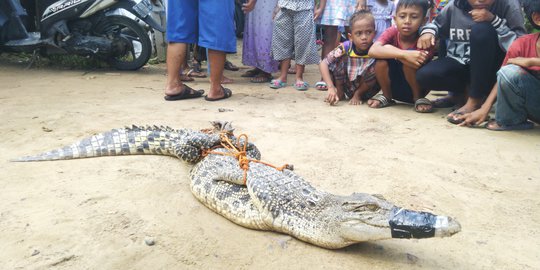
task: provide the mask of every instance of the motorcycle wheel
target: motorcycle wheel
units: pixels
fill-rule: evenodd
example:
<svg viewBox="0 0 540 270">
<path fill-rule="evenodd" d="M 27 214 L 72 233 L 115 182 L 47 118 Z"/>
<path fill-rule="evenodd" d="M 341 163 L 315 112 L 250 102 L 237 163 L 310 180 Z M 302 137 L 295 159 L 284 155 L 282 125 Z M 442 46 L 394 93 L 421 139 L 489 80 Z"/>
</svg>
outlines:
<svg viewBox="0 0 540 270">
<path fill-rule="evenodd" d="M 113 42 L 113 56 L 106 59 L 109 64 L 119 70 L 137 70 L 146 64 L 151 57 L 152 47 L 148 32 L 144 30 L 144 28 L 135 21 L 127 17 L 114 15 L 112 16 L 107 16 L 104 22 L 102 22 L 94 29 L 94 33 L 112 40 Z"/>
</svg>

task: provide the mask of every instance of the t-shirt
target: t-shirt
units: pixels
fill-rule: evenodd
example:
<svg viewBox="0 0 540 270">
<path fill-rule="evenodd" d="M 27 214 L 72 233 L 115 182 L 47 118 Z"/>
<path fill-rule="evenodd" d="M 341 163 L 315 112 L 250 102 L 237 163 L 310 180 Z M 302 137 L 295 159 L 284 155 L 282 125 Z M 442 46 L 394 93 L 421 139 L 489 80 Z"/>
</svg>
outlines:
<svg viewBox="0 0 540 270">
<path fill-rule="evenodd" d="M 525 35 L 515 40 L 509 48 L 503 63 L 503 66 L 507 64 L 508 60 L 512 58 L 522 57 L 529 58 L 538 58 L 539 56 L 537 52 L 536 44 L 539 39 L 540 33 L 531 34 Z M 525 68 L 530 71 L 534 75 L 538 78 L 540 75 L 540 66 L 532 66 L 532 67 Z"/>
<path fill-rule="evenodd" d="M 383 45 L 391 45 L 403 50 L 418 50 L 416 41 L 418 40 L 418 37 L 411 47 L 407 48 L 401 45 L 400 38 L 399 39 L 400 34 L 396 26 L 392 26 L 385 31 L 383 33 L 377 40 L 376 42 L 378 42 L 382 44 Z M 434 54 L 434 48 L 433 48 L 428 51 L 428 60 L 432 58 Z"/>
<path fill-rule="evenodd" d="M 362 52 L 357 50 L 354 45 L 349 39 L 341 44 L 327 55 L 323 61 L 330 67 L 336 66 L 337 63 L 344 60 L 342 58 L 346 57 L 347 69 L 347 76 L 350 81 L 354 81 L 359 76 L 364 76 L 365 83 L 368 83 L 368 81 L 375 80 L 375 74 L 368 72 L 374 65 L 375 59 L 368 56 L 367 52 Z"/>
</svg>

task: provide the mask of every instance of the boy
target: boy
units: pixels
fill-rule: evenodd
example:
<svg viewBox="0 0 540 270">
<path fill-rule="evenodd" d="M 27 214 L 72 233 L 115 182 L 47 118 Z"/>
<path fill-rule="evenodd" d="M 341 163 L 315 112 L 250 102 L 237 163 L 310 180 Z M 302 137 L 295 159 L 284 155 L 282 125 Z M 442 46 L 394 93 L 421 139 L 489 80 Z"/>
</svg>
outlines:
<svg viewBox="0 0 540 270">
<path fill-rule="evenodd" d="M 497 73 L 498 76 L 497 83 L 486 100 L 480 108 L 470 113 L 467 113 L 459 117 L 463 122 L 459 125 L 466 126 L 473 126 L 478 125 L 487 120 L 489 112 L 495 101 L 497 99 L 495 119 L 487 123 L 486 128 L 498 131 L 532 129 L 535 125 L 527 119 L 540 123 L 540 32 L 523 36 L 515 40 L 509 48 L 503 63 L 503 67 Z M 540 29 L 540 1 L 536 0 L 522 0 L 524 10 L 531 23 L 536 29 Z"/>
<path fill-rule="evenodd" d="M 427 51 L 416 49 L 417 41 L 419 37 L 418 29 L 428 21 L 426 15 L 430 5 L 428 0 L 400 0 L 397 5 L 394 20 L 396 25 L 387 29 L 374 44 L 369 51 L 369 56 L 377 59 L 375 66 L 376 76 L 378 82 L 381 87 L 382 93 L 376 95 L 368 101 L 368 105 L 372 108 L 381 108 L 386 107 L 395 103 L 394 99 L 408 103 L 414 103 L 414 111 L 423 113 L 432 112 L 433 108 L 431 102 L 425 97 L 429 91 L 421 89 L 416 80 L 416 70 L 428 62 L 433 57 L 433 50 Z"/>
<path fill-rule="evenodd" d="M 327 55 L 320 65 L 321 76 L 328 87 L 328 94 L 325 101 L 334 106 L 338 101 L 346 98 L 350 98 L 350 105 L 359 105 L 362 99 L 366 100 L 374 95 L 379 90 L 376 82 L 374 66 L 376 60 L 369 57 L 367 53 L 372 44 L 376 33 L 374 17 L 369 11 L 363 10 L 355 12 L 351 17 L 349 23 L 350 29 L 348 36 L 349 40 L 341 44 Z"/>
</svg>

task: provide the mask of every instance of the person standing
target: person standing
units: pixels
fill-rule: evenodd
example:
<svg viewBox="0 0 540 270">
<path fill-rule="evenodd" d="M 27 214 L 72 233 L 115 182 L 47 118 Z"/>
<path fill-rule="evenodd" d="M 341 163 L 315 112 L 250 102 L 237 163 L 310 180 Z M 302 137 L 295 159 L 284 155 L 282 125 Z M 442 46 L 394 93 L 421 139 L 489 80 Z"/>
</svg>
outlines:
<svg viewBox="0 0 540 270">
<path fill-rule="evenodd" d="M 232 96 L 232 90 L 224 88 L 221 84 L 226 57 L 226 53 L 236 53 L 236 40 L 234 24 L 234 1 L 214 0 L 184 1 L 168 0 L 167 7 L 167 38 L 168 42 L 167 53 L 167 79 L 164 99 L 170 101 L 202 97 L 204 90 L 195 90 L 180 81 L 181 67 L 185 60 L 188 44 L 195 43 L 208 49 L 208 55 L 210 70 L 210 89 L 204 100 L 211 101 L 221 100 Z M 254 0 L 249 0 L 247 4 L 254 4 Z"/>
</svg>

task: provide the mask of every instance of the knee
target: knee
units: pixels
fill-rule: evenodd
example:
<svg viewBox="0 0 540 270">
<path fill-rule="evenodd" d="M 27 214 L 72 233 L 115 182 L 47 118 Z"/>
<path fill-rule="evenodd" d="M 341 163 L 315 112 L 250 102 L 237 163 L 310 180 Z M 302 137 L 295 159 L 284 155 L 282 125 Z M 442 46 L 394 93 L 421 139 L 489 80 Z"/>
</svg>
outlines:
<svg viewBox="0 0 540 270">
<path fill-rule="evenodd" d="M 375 67 L 376 71 L 388 70 L 389 69 L 389 65 L 387 60 L 381 59 L 377 59 L 375 63 Z"/>
<path fill-rule="evenodd" d="M 434 69 L 427 68 L 424 66 L 416 71 L 416 78 L 417 82 L 421 85 L 427 85 L 431 79 L 438 77 L 438 75 L 435 71 L 434 73 Z"/>
<path fill-rule="evenodd" d="M 505 88 L 509 86 L 510 85 L 516 85 L 523 77 L 523 76 L 526 71 L 521 67 L 513 64 L 509 64 L 500 68 L 500 69 L 497 73 L 498 80 L 501 88 Z"/>
<path fill-rule="evenodd" d="M 477 41 L 483 41 L 487 39 L 490 39 L 497 38 L 497 33 L 494 27 L 488 22 L 480 22 L 472 25 L 471 29 L 470 38 L 471 43 Z"/>
</svg>

